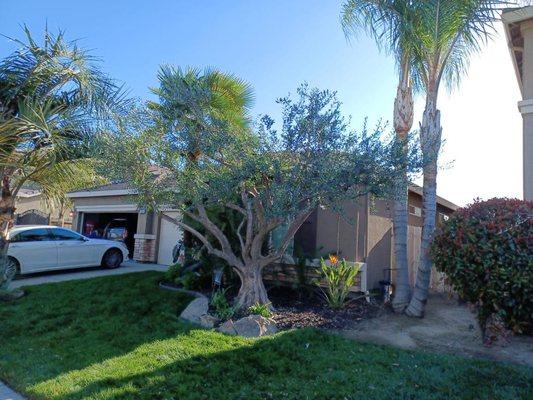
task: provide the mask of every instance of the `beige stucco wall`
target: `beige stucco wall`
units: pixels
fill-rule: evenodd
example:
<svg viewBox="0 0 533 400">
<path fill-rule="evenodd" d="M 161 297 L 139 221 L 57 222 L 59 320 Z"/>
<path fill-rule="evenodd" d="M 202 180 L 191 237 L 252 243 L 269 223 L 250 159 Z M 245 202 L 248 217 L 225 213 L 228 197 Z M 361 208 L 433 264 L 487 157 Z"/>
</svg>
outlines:
<svg viewBox="0 0 533 400">
<path fill-rule="evenodd" d="M 394 268 L 394 257 L 392 245 L 392 202 L 369 196 L 360 199 L 357 203 L 347 201 L 343 206 L 344 214 L 351 219 L 351 223 L 339 216 L 335 211 L 318 209 L 316 217 L 316 247 L 319 255 L 338 252 L 341 257 L 351 261 L 367 262 L 367 284 L 369 288 L 379 288 L 379 281 L 388 277 L 388 273 L 383 270 L 389 268 Z M 418 248 L 420 244 L 420 235 L 414 235 L 415 231 L 419 233 L 423 222 L 422 218 L 409 214 L 411 249 L 409 256 L 409 263 L 414 267 L 415 259 L 418 259 Z M 422 196 L 410 190 L 409 197 L 409 205 L 422 208 Z M 449 215 L 454 211 L 438 203 L 437 208 L 438 213 Z"/>
<path fill-rule="evenodd" d="M 46 214 L 50 214 L 51 212 L 50 210 L 42 200 L 42 196 L 33 196 L 35 197 L 25 198 L 17 197 L 16 202 L 16 214 L 20 214 L 29 210 L 35 209 L 40 211 Z"/>
<path fill-rule="evenodd" d="M 78 206 L 86 206 L 109 205 L 132 204 L 136 204 L 136 200 L 134 196 L 126 195 L 119 196 L 107 196 L 95 197 L 77 198 L 73 198 L 74 208 Z"/>
<path fill-rule="evenodd" d="M 367 216 L 366 199 L 364 196 L 357 202 L 346 202 L 342 205 L 344 218 L 340 216 L 334 211 L 321 209 L 317 210 L 317 232 L 316 247 L 320 256 L 332 253 L 338 253 L 340 257 L 350 261 L 363 261 L 365 256 Z"/>
<path fill-rule="evenodd" d="M 37 196 L 27 197 L 17 197 L 16 202 L 16 214 L 21 214 L 27 211 L 32 210 L 37 210 L 50 215 L 51 219 L 51 223 L 56 223 L 59 217 L 59 209 L 52 209 L 46 205 L 41 195 Z M 70 216 L 70 209 L 64 211 L 64 223 L 69 225 L 72 219 Z"/>
</svg>

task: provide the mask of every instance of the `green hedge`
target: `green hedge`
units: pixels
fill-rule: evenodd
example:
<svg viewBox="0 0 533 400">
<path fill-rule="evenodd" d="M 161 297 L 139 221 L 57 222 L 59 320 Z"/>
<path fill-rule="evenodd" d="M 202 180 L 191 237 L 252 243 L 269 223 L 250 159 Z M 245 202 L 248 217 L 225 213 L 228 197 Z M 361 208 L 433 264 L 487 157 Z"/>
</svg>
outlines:
<svg viewBox="0 0 533 400">
<path fill-rule="evenodd" d="M 437 270 L 444 272 L 454 288 L 463 299 L 477 305 L 480 324 L 484 329 L 487 318 L 494 314 L 503 321 L 508 328 L 518 333 L 532 333 L 533 320 L 533 202 L 514 199 L 501 199 L 496 198 L 486 201 L 476 201 L 472 204 L 455 212 L 435 236 L 432 244 L 431 253 Z"/>
</svg>

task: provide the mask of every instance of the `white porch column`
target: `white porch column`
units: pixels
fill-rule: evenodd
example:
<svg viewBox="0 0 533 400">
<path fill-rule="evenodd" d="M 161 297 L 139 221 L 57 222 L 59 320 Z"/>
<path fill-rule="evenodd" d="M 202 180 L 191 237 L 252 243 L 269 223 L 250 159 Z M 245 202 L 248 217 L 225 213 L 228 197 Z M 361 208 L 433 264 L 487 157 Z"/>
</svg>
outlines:
<svg viewBox="0 0 533 400">
<path fill-rule="evenodd" d="M 525 200 L 533 200 L 533 20 L 523 21 L 520 27 L 524 42 L 522 70 L 523 100 L 518 103 L 518 106 L 523 118 L 523 195 Z"/>
</svg>

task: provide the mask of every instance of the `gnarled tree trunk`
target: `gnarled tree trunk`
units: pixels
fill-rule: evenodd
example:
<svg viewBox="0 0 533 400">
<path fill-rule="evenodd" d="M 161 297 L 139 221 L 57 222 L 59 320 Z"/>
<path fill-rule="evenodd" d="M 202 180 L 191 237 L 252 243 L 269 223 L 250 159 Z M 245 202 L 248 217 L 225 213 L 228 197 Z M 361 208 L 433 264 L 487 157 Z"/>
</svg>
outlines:
<svg viewBox="0 0 533 400">
<path fill-rule="evenodd" d="M 241 286 L 234 303 L 241 309 L 246 310 L 251 306 L 258 303 L 261 304 L 266 304 L 271 307 L 262 277 L 262 267 L 256 263 L 251 265 L 245 265 L 243 271 L 238 271 L 238 274 L 241 280 Z"/>
<path fill-rule="evenodd" d="M 424 164 L 423 169 L 423 222 L 420 257 L 415 286 L 412 298 L 405 312 L 408 316 L 421 317 L 424 315 L 425 305 L 427 300 L 431 276 L 432 264 L 429 252 L 432 238 L 435 230 L 436 216 L 437 161 L 441 143 L 441 138 L 442 128 L 440 124 L 440 111 L 436 108 L 437 94 L 436 90 L 429 91 L 420 131 L 421 143 Z"/>
<path fill-rule="evenodd" d="M 397 141 L 402 144 L 403 157 L 402 164 L 397 166 L 399 173 L 394 186 L 394 203 L 393 226 L 394 250 L 396 273 L 396 281 L 395 294 L 392 303 L 393 307 L 396 312 L 402 312 L 408 304 L 410 299 L 411 291 L 408 263 L 407 245 L 408 223 L 408 186 L 406 158 L 408 150 L 406 140 L 413 123 L 413 106 L 412 89 L 409 83 L 407 66 L 403 66 L 394 106 L 394 125 Z"/>
</svg>

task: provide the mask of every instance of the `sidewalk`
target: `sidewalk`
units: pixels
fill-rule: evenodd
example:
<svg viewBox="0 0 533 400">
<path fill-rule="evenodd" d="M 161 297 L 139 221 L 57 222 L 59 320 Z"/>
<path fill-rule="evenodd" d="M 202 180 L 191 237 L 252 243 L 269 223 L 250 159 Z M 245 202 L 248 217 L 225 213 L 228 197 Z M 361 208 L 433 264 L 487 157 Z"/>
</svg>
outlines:
<svg viewBox="0 0 533 400">
<path fill-rule="evenodd" d="M 0 382 L 0 400 L 25 400 L 25 398 L 19 394 L 15 392 L 8 387 L 1 381 Z"/>
</svg>

